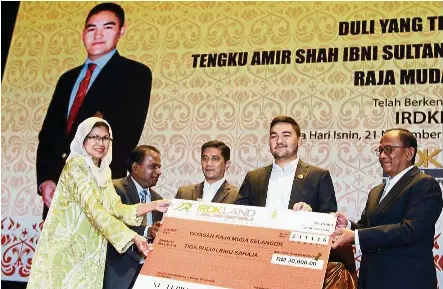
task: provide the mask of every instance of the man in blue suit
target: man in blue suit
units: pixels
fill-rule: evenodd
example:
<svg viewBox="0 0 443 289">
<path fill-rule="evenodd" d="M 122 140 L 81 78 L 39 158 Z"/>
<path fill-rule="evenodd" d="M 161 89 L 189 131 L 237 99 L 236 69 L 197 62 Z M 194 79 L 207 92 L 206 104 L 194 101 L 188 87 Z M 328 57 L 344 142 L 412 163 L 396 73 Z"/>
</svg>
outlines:
<svg viewBox="0 0 443 289">
<path fill-rule="evenodd" d="M 360 220 L 356 223 L 350 222 L 343 214 L 337 213 L 337 228 L 333 241 L 334 248 L 355 242 L 356 246 L 361 248 L 362 256 L 359 276 L 358 289 L 437 289 L 436 276 L 432 250 L 434 244 L 435 224 L 441 212 L 443 204 L 441 188 L 436 180 L 430 176 L 420 172 L 414 165 L 417 148 L 417 140 L 412 133 L 404 129 L 393 129 L 385 132 L 376 151 L 384 173 L 389 176 L 388 182 L 372 188 Z"/>
</svg>

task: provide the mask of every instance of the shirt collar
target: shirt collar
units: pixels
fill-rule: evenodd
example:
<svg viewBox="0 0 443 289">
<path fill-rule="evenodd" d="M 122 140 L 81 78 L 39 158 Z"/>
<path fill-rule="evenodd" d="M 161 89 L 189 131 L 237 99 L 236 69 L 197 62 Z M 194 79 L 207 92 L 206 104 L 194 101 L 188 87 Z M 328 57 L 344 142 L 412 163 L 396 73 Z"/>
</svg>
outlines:
<svg viewBox="0 0 443 289">
<path fill-rule="evenodd" d="M 219 187 L 225 182 L 226 178 L 224 177 L 218 181 L 215 182 L 211 184 L 208 183 L 206 179 L 205 179 L 204 183 L 204 187 L 217 187 L 217 186 Z"/>
<path fill-rule="evenodd" d="M 408 167 L 393 177 L 391 178 L 390 176 L 388 179 L 390 183 L 394 184 L 402 177 L 411 169 L 415 166 L 412 165 Z"/>
<path fill-rule="evenodd" d="M 286 164 L 284 168 L 281 167 L 277 164 L 276 163 L 274 158 L 273 162 L 273 169 L 278 169 L 282 171 L 284 171 L 288 169 L 294 170 L 295 171 L 298 165 L 299 159 L 299 157 L 297 157 L 297 158 L 290 162 L 291 163 Z"/>
<path fill-rule="evenodd" d="M 88 58 L 87 59 L 85 63 L 86 67 L 89 63 L 95 63 L 99 68 L 103 68 L 108 62 L 116 52 L 117 51 L 115 47 L 114 49 L 101 57 L 93 61 Z"/>
<path fill-rule="evenodd" d="M 134 183 L 138 193 L 140 194 L 141 191 L 144 190 L 144 189 L 141 185 L 136 182 L 132 176 L 131 177 L 131 178 Z M 146 188 L 145 191 L 146 190 L 149 195 L 150 193 L 150 192 L 149 188 Z"/>
</svg>

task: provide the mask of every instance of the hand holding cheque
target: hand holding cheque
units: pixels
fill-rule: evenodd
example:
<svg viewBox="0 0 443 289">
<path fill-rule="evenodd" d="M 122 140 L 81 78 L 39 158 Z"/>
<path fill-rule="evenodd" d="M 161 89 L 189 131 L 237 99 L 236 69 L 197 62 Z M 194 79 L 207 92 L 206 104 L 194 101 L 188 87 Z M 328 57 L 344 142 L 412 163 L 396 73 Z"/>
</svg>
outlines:
<svg viewBox="0 0 443 289">
<path fill-rule="evenodd" d="M 331 246 L 331 235 L 335 228 L 337 218 L 333 215 L 289 210 L 277 211 L 266 208 L 224 204 L 206 203 L 184 200 L 173 200 L 154 242 L 155 250 L 149 254 L 136 282 L 134 288 L 167 288 L 173 286 L 182 286 L 189 289 L 210 288 L 269 288 L 314 288 L 321 289 Z"/>
</svg>

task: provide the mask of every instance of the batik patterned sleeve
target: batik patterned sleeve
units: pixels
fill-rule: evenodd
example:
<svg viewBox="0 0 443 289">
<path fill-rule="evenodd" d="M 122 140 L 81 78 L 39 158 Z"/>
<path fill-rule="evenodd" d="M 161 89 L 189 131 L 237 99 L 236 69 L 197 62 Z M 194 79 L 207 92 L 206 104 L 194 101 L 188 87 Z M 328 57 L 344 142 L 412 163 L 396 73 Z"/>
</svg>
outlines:
<svg viewBox="0 0 443 289">
<path fill-rule="evenodd" d="M 82 158 L 78 158 L 74 157 L 68 161 L 64 168 L 69 176 L 66 180 L 73 183 L 65 185 L 71 188 L 70 193 L 73 199 L 79 206 L 86 216 L 91 224 L 114 246 L 117 251 L 121 253 L 127 250 L 133 243 L 133 237 L 137 234 L 128 228 L 125 224 L 112 215 L 104 206 L 105 201 L 108 197 L 100 187 L 96 183 L 89 172 L 85 162 Z M 128 206 L 123 213 L 133 217 L 128 217 L 135 219 L 136 217 L 137 206 Z M 137 223 L 141 222 L 141 218 L 137 218 Z"/>
</svg>

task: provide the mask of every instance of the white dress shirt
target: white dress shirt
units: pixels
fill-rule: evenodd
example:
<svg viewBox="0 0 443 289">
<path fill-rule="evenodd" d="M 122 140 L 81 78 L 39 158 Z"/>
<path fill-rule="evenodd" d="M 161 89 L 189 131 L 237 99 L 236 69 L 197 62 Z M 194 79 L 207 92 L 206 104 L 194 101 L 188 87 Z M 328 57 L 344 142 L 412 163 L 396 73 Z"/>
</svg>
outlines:
<svg viewBox="0 0 443 289">
<path fill-rule="evenodd" d="M 393 187 L 400 179 L 402 177 L 411 169 L 415 166 L 413 166 L 412 165 L 405 169 L 395 176 L 389 179 L 386 184 L 385 188 L 380 199 L 380 203 L 383 199 L 389 192 Z M 361 251 L 360 247 L 360 243 L 359 239 L 358 230 L 355 230 L 355 244 L 357 251 Z M 348 219 L 348 223 L 347 227 L 350 228 L 351 226 L 351 224 Z"/>
<path fill-rule="evenodd" d="M 269 208 L 279 210 L 288 208 L 290 198 L 295 175 L 297 166 L 299 161 L 298 156 L 296 159 L 289 163 L 284 166 L 283 168 L 276 164 L 274 160 L 270 177 L 268 187 L 266 203 L 266 207 Z"/>
<path fill-rule="evenodd" d="M 224 176 L 223 178 L 211 184 L 209 184 L 206 180 L 204 181 L 203 192 L 202 201 L 207 203 L 212 201 L 217 192 L 225 181 L 226 180 Z"/>
</svg>

